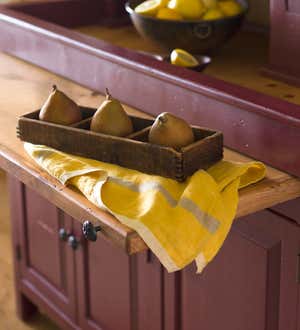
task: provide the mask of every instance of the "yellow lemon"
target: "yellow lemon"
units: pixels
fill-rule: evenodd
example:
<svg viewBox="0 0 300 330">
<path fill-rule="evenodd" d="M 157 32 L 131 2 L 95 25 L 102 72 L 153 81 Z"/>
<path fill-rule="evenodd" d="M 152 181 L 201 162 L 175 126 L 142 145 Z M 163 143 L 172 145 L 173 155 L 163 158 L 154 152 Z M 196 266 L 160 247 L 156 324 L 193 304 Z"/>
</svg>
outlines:
<svg viewBox="0 0 300 330">
<path fill-rule="evenodd" d="M 160 8 L 156 16 L 159 19 L 176 20 L 183 20 L 183 17 L 178 13 L 176 11 L 169 8 Z"/>
<path fill-rule="evenodd" d="M 134 9 L 136 13 L 147 16 L 155 16 L 160 8 L 161 8 L 166 4 L 165 0 L 148 0 L 146 1 L 145 1 L 140 4 Z"/>
<path fill-rule="evenodd" d="M 183 18 L 192 20 L 194 19 L 198 19 L 205 13 L 206 9 L 206 8 L 201 0 L 171 0 L 168 4 L 168 8 L 172 9 L 178 12 Z"/>
<path fill-rule="evenodd" d="M 199 65 L 199 63 L 197 59 L 192 55 L 186 51 L 181 49 L 175 49 L 171 52 L 170 59 L 172 64 L 175 65 L 183 67 L 194 67 L 198 65 Z"/>
<path fill-rule="evenodd" d="M 170 0 L 160 0 L 161 8 L 166 7 L 167 7 L 168 4 Z"/>
<path fill-rule="evenodd" d="M 207 12 L 206 12 L 202 18 L 204 20 L 214 20 L 224 18 L 225 15 L 224 14 L 219 8 L 211 8 L 210 10 L 209 8 Z"/>
<path fill-rule="evenodd" d="M 217 5 L 218 1 L 216 0 L 202 0 L 202 1 L 204 5 L 207 9 L 215 8 Z"/>
<path fill-rule="evenodd" d="M 224 1 L 219 1 L 219 6 L 220 8 L 226 16 L 234 16 L 240 14 L 243 10 L 242 6 L 240 4 L 233 0 L 226 0 Z"/>
</svg>

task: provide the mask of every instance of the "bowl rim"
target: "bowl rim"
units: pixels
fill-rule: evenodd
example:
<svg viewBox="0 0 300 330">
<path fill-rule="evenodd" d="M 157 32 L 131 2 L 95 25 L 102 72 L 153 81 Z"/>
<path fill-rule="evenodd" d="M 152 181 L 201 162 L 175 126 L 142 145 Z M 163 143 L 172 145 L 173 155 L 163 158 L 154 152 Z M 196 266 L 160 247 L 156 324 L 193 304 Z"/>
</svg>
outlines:
<svg viewBox="0 0 300 330">
<path fill-rule="evenodd" d="M 148 16 L 144 16 L 135 12 L 133 8 L 130 5 L 130 1 L 125 2 L 125 9 L 130 16 L 132 15 L 136 15 L 136 16 L 149 21 L 171 22 L 184 25 L 185 24 L 202 24 L 206 23 L 207 24 L 217 22 L 228 21 L 244 17 L 246 13 L 247 13 L 249 9 L 249 5 L 247 0 L 242 0 L 244 4 L 243 3 L 244 9 L 242 12 L 237 15 L 232 16 L 228 16 L 220 19 L 205 20 L 201 19 L 195 20 L 186 20 L 188 19 L 182 20 L 175 20 L 163 19 L 159 19 L 155 17 Z"/>
</svg>

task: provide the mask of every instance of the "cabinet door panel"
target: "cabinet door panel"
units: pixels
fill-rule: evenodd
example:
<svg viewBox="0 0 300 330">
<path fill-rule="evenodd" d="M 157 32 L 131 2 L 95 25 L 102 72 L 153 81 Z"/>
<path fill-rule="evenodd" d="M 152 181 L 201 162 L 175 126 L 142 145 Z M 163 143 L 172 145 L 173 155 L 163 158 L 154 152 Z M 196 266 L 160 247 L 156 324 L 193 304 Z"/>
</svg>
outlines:
<svg viewBox="0 0 300 330">
<path fill-rule="evenodd" d="M 19 182 L 19 188 L 18 207 L 23 207 L 21 226 L 20 230 L 22 258 L 20 263 L 22 283 L 27 289 L 39 294 L 42 299 L 65 315 L 66 319 L 72 321 L 76 320 L 75 305 L 74 256 L 73 250 L 64 242 L 59 239 L 58 232 L 59 228 L 63 227 L 70 232 L 72 231 L 72 219 L 45 199 Z"/>
<path fill-rule="evenodd" d="M 300 70 L 298 60 L 300 53 L 299 41 L 300 33 L 300 6 L 298 0 L 271 0 L 270 13 L 271 20 L 270 51 L 270 66 L 277 71 L 282 72 L 283 75 L 286 74 L 294 76 L 299 80 Z"/>
<path fill-rule="evenodd" d="M 113 330 L 117 329 L 130 330 L 134 321 L 134 313 L 136 313 L 136 283 L 132 274 L 136 274 L 136 262 L 134 257 L 129 257 L 120 249 L 111 245 L 102 238 L 100 233 L 97 242 L 90 242 L 83 239 L 80 247 L 76 252 L 76 260 L 78 295 L 80 326 L 86 330 L 90 329 Z M 76 224 L 78 238 L 81 234 L 81 228 L 80 224 Z"/>
<path fill-rule="evenodd" d="M 298 0 L 287 0 L 287 6 L 289 11 L 293 13 L 300 14 L 300 4 Z"/>
<path fill-rule="evenodd" d="M 164 293 L 164 285 L 163 276 L 164 272 L 162 266 L 159 261 L 149 250 L 143 253 L 140 253 L 136 256 L 137 260 L 137 299 L 138 303 L 137 308 L 137 318 L 138 330 L 160 330 L 164 329 L 163 323 L 164 315 L 164 303 L 163 299 Z"/>
<path fill-rule="evenodd" d="M 300 224 L 300 198 L 296 198 L 296 199 L 283 203 L 277 205 L 273 207 L 272 206 L 272 210 L 281 214 L 293 220 L 299 224 Z"/>
<path fill-rule="evenodd" d="M 299 284 L 297 283 L 298 263 L 298 255 L 300 252 L 300 231 L 299 226 L 288 220 L 269 211 L 264 211 L 262 212 L 245 217 L 244 221 L 249 224 L 255 227 L 255 229 L 262 233 L 267 234 L 275 239 L 280 240 L 281 244 L 280 294 L 279 317 L 279 330 L 297 330 L 297 309 Z"/>
<path fill-rule="evenodd" d="M 264 211 L 237 221 L 233 227 L 220 252 L 210 265 L 199 275 L 195 274 L 195 266 L 191 265 L 173 277 L 166 276 L 166 279 L 172 281 L 176 280 L 177 284 L 172 287 L 179 292 L 173 294 L 177 299 L 177 305 L 173 306 L 173 319 L 178 321 L 181 326 L 177 327 L 175 321 L 173 329 L 192 330 L 208 329 L 213 330 L 225 329 L 236 330 L 296 330 L 296 311 L 298 291 L 295 275 L 297 268 L 297 255 L 299 251 L 299 244 L 300 232 L 297 226 L 268 211 Z M 168 306 L 173 301 L 167 301 Z M 180 312 L 180 318 L 176 310 Z"/>
</svg>

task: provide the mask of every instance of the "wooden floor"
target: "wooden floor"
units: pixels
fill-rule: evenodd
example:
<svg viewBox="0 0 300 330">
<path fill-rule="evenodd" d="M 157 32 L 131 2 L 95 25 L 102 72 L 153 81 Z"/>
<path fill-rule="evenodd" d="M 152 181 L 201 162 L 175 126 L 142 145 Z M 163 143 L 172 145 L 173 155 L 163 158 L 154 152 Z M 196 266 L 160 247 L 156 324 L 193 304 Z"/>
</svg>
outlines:
<svg viewBox="0 0 300 330">
<path fill-rule="evenodd" d="M 27 330 L 31 329 L 40 330 L 58 330 L 59 328 L 39 313 L 28 323 L 24 323 L 16 318 L 13 282 L 13 268 L 11 248 L 10 229 L 8 201 L 5 176 L 0 169 L 0 211 L 1 209 L 0 218 L 0 330 Z"/>
</svg>

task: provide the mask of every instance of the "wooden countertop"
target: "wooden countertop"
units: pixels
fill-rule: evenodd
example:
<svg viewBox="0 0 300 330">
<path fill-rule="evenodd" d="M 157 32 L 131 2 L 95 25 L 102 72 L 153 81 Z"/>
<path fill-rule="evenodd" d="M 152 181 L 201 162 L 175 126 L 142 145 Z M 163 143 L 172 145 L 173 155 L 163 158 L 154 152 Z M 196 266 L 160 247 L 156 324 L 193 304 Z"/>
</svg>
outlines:
<svg viewBox="0 0 300 330">
<path fill-rule="evenodd" d="M 253 32 L 240 31 L 225 45 L 214 55 L 212 63 L 203 72 L 210 76 L 254 90 L 295 104 L 300 105 L 300 91 L 299 87 L 290 85 L 261 75 L 261 69 L 267 65 L 268 61 L 268 39 L 264 35 Z M 139 51 L 143 51 L 155 54 L 164 54 L 164 51 L 157 46 L 142 38 L 132 26 L 124 26 L 112 29 L 98 25 L 76 27 L 76 31 L 98 39 L 103 40 L 115 45 Z"/>
<path fill-rule="evenodd" d="M 33 163 L 25 153 L 21 142 L 16 138 L 16 126 L 18 117 L 23 114 L 37 109 L 43 104 L 53 84 L 57 85 L 79 104 L 96 108 L 105 97 L 61 77 L 10 56 L 0 53 L 0 82 L 1 87 L 0 98 L 0 167 L 10 174 L 15 176 L 20 180 L 72 216 L 80 221 L 89 220 L 95 222 L 99 221 L 103 229 L 103 234 L 108 240 L 112 241 L 130 254 L 146 249 L 145 243 L 135 232 L 118 222 L 113 216 L 97 208 L 76 191 L 62 185 Z M 300 180 L 268 166 L 267 176 L 264 180 L 240 191 L 240 199 L 238 208 L 237 217 L 243 216 L 300 196 Z M 246 157 L 227 149 L 225 149 L 225 159 L 247 161 Z M 128 112 L 145 115 L 132 108 L 125 106 Z"/>
</svg>

